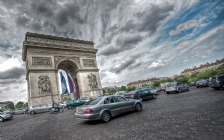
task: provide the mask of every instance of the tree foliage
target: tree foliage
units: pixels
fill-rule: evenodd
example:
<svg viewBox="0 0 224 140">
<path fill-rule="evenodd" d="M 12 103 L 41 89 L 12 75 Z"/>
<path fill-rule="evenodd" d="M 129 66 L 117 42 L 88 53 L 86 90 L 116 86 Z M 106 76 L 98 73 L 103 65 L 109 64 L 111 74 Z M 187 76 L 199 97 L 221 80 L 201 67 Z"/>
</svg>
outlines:
<svg viewBox="0 0 224 140">
<path fill-rule="evenodd" d="M 156 81 L 153 83 L 153 86 L 159 86 L 161 82 L 162 83 L 171 82 L 177 81 L 176 82 L 188 83 L 195 82 L 202 79 L 208 79 L 210 77 L 217 75 L 223 75 L 224 73 L 224 65 L 219 66 L 217 69 L 210 69 L 203 71 L 195 73 L 194 73 L 191 75 L 181 75 L 173 79 L 162 80 Z"/>
<path fill-rule="evenodd" d="M 24 106 L 24 102 L 20 101 L 16 103 L 18 104 L 15 105 L 16 108 L 23 108 Z"/>
<path fill-rule="evenodd" d="M 6 110 L 13 109 L 15 109 L 14 103 L 10 101 L 8 101 L 6 106 L 5 107 Z"/>
</svg>

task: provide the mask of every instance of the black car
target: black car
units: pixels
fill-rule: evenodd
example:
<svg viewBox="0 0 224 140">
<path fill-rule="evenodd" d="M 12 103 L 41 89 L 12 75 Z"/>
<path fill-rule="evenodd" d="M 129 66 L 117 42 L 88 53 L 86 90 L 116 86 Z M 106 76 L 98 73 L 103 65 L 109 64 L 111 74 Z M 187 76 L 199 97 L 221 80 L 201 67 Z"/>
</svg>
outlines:
<svg viewBox="0 0 224 140">
<path fill-rule="evenodd" d="M 196 86 L 197 88 L 202 87 L 208 87 L 209 85 L 208 80 L 204 79 L 202 80 L 200 80 L 196 82 Z"/>
<path fill-rule="evenodd" d="M 155 99 L 156 98 L 156 94 L 155 93 L 151 93 L 149 89 L 145 88 L 146 89 L 140 89 L 128 92 L 129 93 L 124 94 L 125 98 L 132 99 L 138 99 L 142 101 L 144 100 L 151 99 Z"/>
<path fill-rule="evenodd" d="M 211 88 L 218 89 L 222 89 L 220 88 L 224 89 L 224 75 L 219 75 L 221 76 L 214 76 L 209 78 L 209 85 Z"/>
</svg>

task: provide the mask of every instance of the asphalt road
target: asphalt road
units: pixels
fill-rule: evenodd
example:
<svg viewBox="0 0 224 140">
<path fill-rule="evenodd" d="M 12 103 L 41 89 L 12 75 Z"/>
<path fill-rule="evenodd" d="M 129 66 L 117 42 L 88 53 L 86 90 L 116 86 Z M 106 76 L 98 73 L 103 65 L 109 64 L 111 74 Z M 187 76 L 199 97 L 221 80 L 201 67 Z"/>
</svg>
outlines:
<svg viewBox="0 0 224 140">
<path fill-rule="evenodd" d="M 45 113 L 33 115 L 26 114 L 14 116 L 14 120 L 6 121 L 0 124 L 0 140 L 8 139 L 25 140 L 73 140 L 112 140 L 116 139 L 121 140 L 146 140 L 150 139 L 154 140 L 159 139 L 178 139 L 219 140 L 224 140 L 224 90 L 214 90 L 210 88 L 203 88 L 197 89 L 193 87 L 189 91 L 176 94 L 166 94 L 162 92 L 156 99 L 143 102 L 143 110 L 140 112 L 133 112 L 122 115 L 112 119 L 109 123 L 101 123 L 100 121 L 86 122 L 76 119 L 74 115 L 74 109 L 68 110 L 62 113 L 54 114 Z"/>
</svg>

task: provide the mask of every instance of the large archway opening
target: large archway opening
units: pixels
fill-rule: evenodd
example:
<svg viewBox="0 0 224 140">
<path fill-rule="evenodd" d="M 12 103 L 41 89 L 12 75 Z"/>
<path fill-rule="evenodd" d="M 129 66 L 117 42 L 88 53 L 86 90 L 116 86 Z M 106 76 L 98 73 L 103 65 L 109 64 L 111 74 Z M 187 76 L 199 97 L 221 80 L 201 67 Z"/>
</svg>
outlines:
<svg viewBox="0 0 224 140">
<path fill-rule="evenodd" d="M 65 60 L 61 62 L 60 62 L 57 67 L 58 71 L 58 80 L 59 78 L 58 82 L 59 86 L 58 85 L 60 92 L 62 101 L 63 100 L 68 99 L 72 99 L 72 100 L 80 98 L 79 91 L 77 76 L 77 74 L 78 66 L 73 62 L 69 60 Z M 62 80 L 62 74 L 64 78 L 65 78 L 67 90 L 68 90 L 67 93 L 63 93 L 62 90 L 62 82 L 61 84 Z M 76 88 L 75 92 L 70 92 L 70 90 L 71 82 L 70 84 L 68 83 L 72 81 L 69 80 L 69 76 L 68 76 L 69 74 L 72 79 Z"/>
</svg>

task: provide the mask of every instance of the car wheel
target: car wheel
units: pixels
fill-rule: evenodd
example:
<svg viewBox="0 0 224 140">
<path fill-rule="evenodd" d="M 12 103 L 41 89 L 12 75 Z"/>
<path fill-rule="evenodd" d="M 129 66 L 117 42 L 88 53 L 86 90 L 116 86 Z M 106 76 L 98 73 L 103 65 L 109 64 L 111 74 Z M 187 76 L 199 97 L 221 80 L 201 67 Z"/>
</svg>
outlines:
<svg viewBox="0 0 224 140">
<path fill-rule="evenodd" d="M 68 109 L 71 109 L 71 106 L 68 106 Z"/>
<path fill-rule="evenodd" d="M 189 91 L 189 88 L 187 88 L 187 91 Z"/>
<path fill-rule="evenodd" d="M 1 116 L 0 118 L 0 122 L 3 122 L 4 120 Z"/>
<path fill-rule="evenodd" d="M 139 99 L 142 103 L 143 100 L 141 96 Z"/>
<path fill-rule="evenodd" d="M 33 115 L 36 113 L 33 111 L 31 111 L 30 114 Z"/>
<path fill-rule="evenodd" d="M 140 103 L 137 103 L 135 106 L 135 111 L 140 112 L 142 109 L 142 107 Z"/>
<path fill-rule="evenodd" d="M 156 99 L 156 95 L 154 93 L 153 98 L 154 99 Z"/>
<path fill-rule="evenodd" d="M 169 92 L 165 92 L 168 94 L 169 94 Z"/>
<path fill-rule="evenodd" d="M 181 91 L 180 89 L 177 90 L 179 94 Z"/>
<path fill-rule="evenodd" d="M 111 115 L 109 111 L 104 111 L 101 116 L 101 120 L 104 122 L 109 122 L 111 118 Z"/>
</svg>

